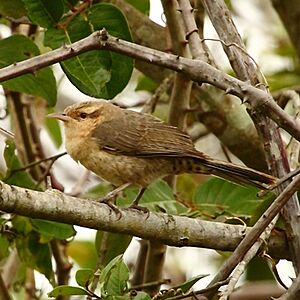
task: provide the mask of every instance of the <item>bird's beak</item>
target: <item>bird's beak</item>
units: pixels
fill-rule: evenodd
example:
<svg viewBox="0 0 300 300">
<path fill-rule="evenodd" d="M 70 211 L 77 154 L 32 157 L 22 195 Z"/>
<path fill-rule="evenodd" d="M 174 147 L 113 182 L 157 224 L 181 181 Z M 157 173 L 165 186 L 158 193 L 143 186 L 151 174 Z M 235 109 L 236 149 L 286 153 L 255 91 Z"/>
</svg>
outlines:
<svg viewBox="0 0 300 300">
<path fill-rule="evenodd" d="M 70 120 L 70 117 L 66 115 L 63 113 L 51 113 L 49 114 L 45 117 L 50 118 L 57 119 L 62 121 L 65 122 Z"/>
</svg>

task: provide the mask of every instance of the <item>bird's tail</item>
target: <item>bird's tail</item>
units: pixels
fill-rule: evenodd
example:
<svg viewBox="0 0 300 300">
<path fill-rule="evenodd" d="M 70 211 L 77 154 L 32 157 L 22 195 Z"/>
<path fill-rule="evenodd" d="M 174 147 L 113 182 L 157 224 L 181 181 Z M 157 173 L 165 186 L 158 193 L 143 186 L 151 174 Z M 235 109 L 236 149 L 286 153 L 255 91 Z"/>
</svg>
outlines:
<svg viewBox="0 0 300 300">
<path fill-rule="evenodd" d="M 211 174 L 225 179 L 236 183 L 242 185 L 251 185 L 257 187 L 261 189 L 270 189 L 275 182 L 276 184 L 277 178 L 259 171 L 243 166 L 241 166 L 227 162 L 218 161 L 210 158 L 208 159 L 200 157 L 202 158 L 193 158 L 193 160 L 191 172 L 194 173 Z"/>
</svg>

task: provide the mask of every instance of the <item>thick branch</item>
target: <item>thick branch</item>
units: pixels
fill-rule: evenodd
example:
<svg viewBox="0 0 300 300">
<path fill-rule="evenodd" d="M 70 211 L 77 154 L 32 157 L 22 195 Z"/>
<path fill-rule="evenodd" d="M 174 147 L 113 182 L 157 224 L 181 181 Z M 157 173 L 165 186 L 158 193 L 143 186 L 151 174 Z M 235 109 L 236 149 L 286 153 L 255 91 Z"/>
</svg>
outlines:
<svg viewBox="0 0 300 300">
<path fill-rule="evenodd" d="M 75 198 L 64 194 L 56 190 L 49 190 L 45 192 L 41 192 L 8 185 L 0 181 L 0 188 L 1 192 L 0 201 L 0 210 L 9 213 L 14 213 L 19 215 L 72 224 L 95 229 L 132 235 L 151 240 L 156 240 L 171 246 L 191 246 L 209 248 L 230 251 L 236 248 L 245 234 L 243 225 L 233 225 L 207 221 L 159 213 L 149 213 L 149 217 L 142 213 L 135 210 L 126 209 L 122 210 L 122 216 L 120 219 L 112 212 L 108 206 L 91 200 Z M 286 246 L 284 237 L 277 234 L 271 240 L 269 244 L 270 254 L 277 257 L 284 258 L 288 257 L 288 250 Z"/>
<path fill-rule="evenodd" d="M 199 83 L 209 83 L 231 94 L 237 96 L 245 102 L 249 102 L 256 111 L 261 111 L 276 122 L 280 126 L 300 141 L 300 126 L 284 111 L 275 103 L 271 96 L 261 90 L 222 72 L 202 61 L 185 58 L 180 57 L 145 47 L 110 36 L 104 29 L 96 32 L 85 38 L 68 46 L 63 47 L 18 63 L 11 65 L 0 70 L 0 81 L 4 81 L 24 74 L 31 73 L 42 68 L 58 62 L 75 56 L 79 54 L 93 49 L 108 50 L 122 54 L 157 65 L 177 71 L 186 75 L 192 80 Z"/>
</svg>

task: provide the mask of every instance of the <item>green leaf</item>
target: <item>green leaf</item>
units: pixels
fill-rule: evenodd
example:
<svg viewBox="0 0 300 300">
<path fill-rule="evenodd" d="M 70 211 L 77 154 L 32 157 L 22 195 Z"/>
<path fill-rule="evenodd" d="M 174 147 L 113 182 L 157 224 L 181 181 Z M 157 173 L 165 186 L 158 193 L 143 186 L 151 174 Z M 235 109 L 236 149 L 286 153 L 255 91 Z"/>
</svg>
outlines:
<svg viewBox="0 0 300 300">
<path fill-rule="evenodd" d="M 61 223 L 46 220 L 36 219 L 31 219 L 31 222 L 35 230 L 41 234 L 46 236 L 50 239 L 54 239 L 63 240 L 71 237 L 76 235 L 76 231 L 74 229 L 72 225 Z"/>
<path fill-rule="evenodd" d="M 7 237 L 3 234 L 1 235 L 0 236 L 0 261 L 4 258 L 8 256 L 9 254 L 9 249 L 10 243 Z"/>
<path fill-rule="evenodd" d="M 116 53 L 105 51 L 95 50 L 87 52 L 61 63 L 62 68 L 70 80 L 79 90 L 88 95 L 100 98 L 110 99 L 123 90 L 130 78 L 133 68 L 133 60 L 129 58 Z M 131 37 L 127 22 L 121 11 L 113 5 L 107 4 L 96 4 L 91 7 L 86 15 L 81 14 L 76 16 L 69 24 L 66 29 L 51 28 L 46 32 L 44 41 L 45 45 L 52 48 L 56 48 L 66 44 L 72 43 L 89 35 L 94 31 L 99 30 L 105 27 L 110 34 L 123 39 L 131 41 Z"/>
<path fill-rule="evenodd" d="M 28 74 L 12 79 L 5 81 L 1 83 L 4 87 L 13 91 L 39 96 L 45 99 L 50 106 L 54 106 L 56 102 L 56 81 L 51 68 L 47 67 L 35 72 L 32 74 Z M 38 47 L 28 38 L 22 35 L 14 35 L 0 41 L 0 68 L 4 67 L 40 54 Z"/>
<path fill-rule="evenodd" d="M 253 258 L 247 266 L 246 273 L 245 273 L 247 282 L 248 281 L 256 281 L 254 282 L 262 281 L 266 282 L 267 281 L 271 281 L 275 280 L 273 272 L 270 267 L 269 263 L 265 258 L 256 256 L 258 257 Z"/>
<path fill-rule="evenodd" d="M 15 230 L 19 233 L 20 233 L 24 236 L 29 234 L 32 230 L 32 225 L 29 218 L 17 215 L 12 218 L 12 222 L 14 230 Z"/>
<path fill-rule="evenodd" d="M 211 178 L 197 188 L 193 198 L 193 202 L 199 211 L 204 215 L 214 218 L 220 215 L 234 216 L 247 219 L 254 217 L 254 213 L 262 203 L 267 202 L 274 198 L 274 194 L 269 193 L 263 197 L 257 197 L 258 189 L 253 187 L 246 187 L 240 186 L 219 178 Z"/>
<path fill-rule="evenodd" d="M 146 190 L 139 204 L 146 207 L 151 210 L 156 211 L 165 211 L 171 214 L 186 214 L 189 209 L 177 201 L 176 201 L 171 188 L 165 181 L 159 180 L 150 185 Z M 117 199 L 117 203 L 121 206 L 128 206 L 133 200 L 136 197 L 138 190 L 134 188 L 129 188 L 125 190 L 125 198 L 121 197 Z"/>
<path fill-rule="evenodd" d="M 7 172 L 3 181 L 7 183 L 7 184 L 14 185 L 26 188 L 34 189 L 36 185 L 36 184 L 30 175 L 25 170 L 17 171 L 13 171 L 19 169 L 23 167 L 15 153 L 15 145 L 13 141 L 7 140 L 6 143 L 4 152 L 4 156 L 7 167 Z"/>
<path fill-rule="evenodd" d="M 76 281 L 80 286 L 84 287 L 88 286 L 92 279 L 94 275 L 94 271 L 91 269 L 81 269 L 77 271 L 75 276 L 76 280 Z"/>
<path fill-rule="evenodd" d="M 137 86 L 135 90 L 137 91 L 140 90 L 145 90 L 151 92 L 155 90 L 158 86 L 158 84 L 150 78 L 144 75 L 139 78 Z"/>
<path fill-rule="evenodd" d="M 123 260 L 121 255 L 112 260 L 102 271 L 100 277 L 101 289 L 101 293 L 104 297 L 109 296 L 120 296 L 127 292 L 127 284 L 129 277 L 129 270 Z"/>
<path fill-rule="evenodd" d="M 43 244 L 39 242 L 40 236 L 36 233 L 33 230 L 29 235 L 22 238 L 16 239 L 16 246 L 20 259 L 28 266 L 38 271 L 46 276 L 51 283 L 53 280 L 53 276 L 54 276 L 51 259 L 51 254 L 50 249 L 48 244 Z"/>
<path fill-rule="evenodd" d="M 64 5 L 62 0 L 23 0 L 23 1 L 28 12 L 28 15 L 30 19 L 34 24 L 47 28 L 56 25 L 62 16 L 64 11 Z"/>
<path fill-rule="evenodd" d="M 195 283 L 196 283 L 201 279 L 208 276 L 208 275 L 204 274 L 206 275 L 198 275 L 193 277 L 187 281 L 182 284 L 179 285 L 175 287 L 173 287 L 171 288 L 175 290 L 179 288 L 180 288 L 183 294 L 184 293 L 185 293 L 189 291 Z"/>
<path fill-rule="evenodd" d="M 101 248 L 102 244 L 103 233 L 104 234 L 108 236 L 105 240 L 105 244 L 106 249 L 105 256 L 102 260 L 103 262 L 103 266 L 105 266 L 114 258 L 119 255 L 124 253 L 132 239 L 132 236 L 126 235 L 125 234 L 111 233 L 101 231 L 97 231 L 96 238 L 96 246 L 97 252 L 98 254 Z"/>
<path fill-rule="evenodd" d="M 82 268 L 92 268 L 96 265 L 97 259 L 97 255 L 94 242 L 90 241 L 83 241 L 73 240 L 72 242 L 68 244 L 68 255 L 74 259 L 78 265 Z"/>
<path fill-rule="evenodd" d="M 4 0 L 0 1 L 0 13 L 1 15 L 11 17 L 16 19 L 21 18 L 21 17 L 26 15 L 26 10 L 24 4 L 22 0 L 11 0 L 7 1 Z"/>
<path fill-rule="evenodd" d="M 55 287 L 52 291 L 48 293 L 48 297 L 69 296 L 74 295 L 89 295 L 89 294 L 85 289 L 78 287 L 64 285 L 60 285 L 62 286 Z"/>
<path fill-rule="evenodd" d="M 126 2 L 127 2 L 133 6 L 141 12 L 146 15 L 149 15 L 150 11 L 150 1 L 148 0 L 126 0 Z"/>
</svg>

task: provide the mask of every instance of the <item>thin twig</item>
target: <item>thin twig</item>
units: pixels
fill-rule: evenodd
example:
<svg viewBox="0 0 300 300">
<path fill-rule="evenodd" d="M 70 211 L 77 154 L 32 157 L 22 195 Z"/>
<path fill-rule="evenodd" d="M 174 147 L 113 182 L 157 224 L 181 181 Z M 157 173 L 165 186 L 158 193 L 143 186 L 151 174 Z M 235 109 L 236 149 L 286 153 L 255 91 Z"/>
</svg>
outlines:
<svg viewBox="0 0 300 300">
<path fill-rule="evenodd" d="M 177 300 L 184 299 L 189 297 L 193 297 L 195 295 L 203 295 L 210 292 L 218 290 L 221 286 L 225 285 L 229 282 L 230 278 L 225 279 L 227 280 L 220 281 L 216 283 L 209 287 L 199 290 L 195 291 L 191 291 L 187 293 L 182 294 L 167 298 L 169 299 L 167 300 Z"/>
<path fill-rule="evenodd" d="M 39 160 L 28 164 L 25 166 L 20 168 L 14 169 L 11 170 L 11 175 L 17 172 L 24 171 L 35 166 L 47 161 L 53 161 L 52 165 L 58 158 L 59 158 L 67 154 L 67 152 L 64 152 L 62 153 L 45 158 Z"/>
</svg>

